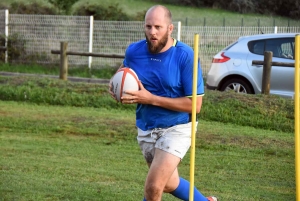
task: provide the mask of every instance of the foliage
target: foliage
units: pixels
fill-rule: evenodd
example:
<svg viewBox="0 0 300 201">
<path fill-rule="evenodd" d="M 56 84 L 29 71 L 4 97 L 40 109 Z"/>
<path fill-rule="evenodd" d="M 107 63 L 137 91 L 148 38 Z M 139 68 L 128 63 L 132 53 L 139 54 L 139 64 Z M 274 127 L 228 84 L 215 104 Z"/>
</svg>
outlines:
<svg viewBox="0 0 300 201">
<path fill-rule="evenodd" d="M 199 6 L 203 5 L 202 0 L 152 0 L 152 1 L 157 3 L 159 4 L 163 3 L 167 4 L 176 5 L 193 6 Z"/>
<path fill-rule="evenodd" d="M 26 50 L 25 47 L 26 41 L 21 35 L 17 34 L 12 34 L 14 35 L 10 35 L 7 39 L 7 47 L 8 57 L 8 61 L 10 61 L 13 59 L 18 60 L 16 59 L 24 58 L 26 54 Z M 5 46 L 5 42 L 6 38 L 4 35 L 0 35 L 0 44 L 1 46 Z M 3 51 L 1 52 L 0 53 L 0 61 L 4 61 L 5 59 L 5 52 Z"/>
<path fill-rule="evenodd" d="M 268 14 L 272 14 L 299 19 L 300 17 L 300 8 L 299 1 L 289 0 L 280 0 L 278 1 L 268 0 L 214 0 L 210 1 L 206 0 L 186 0 L 182 1 L 172 0 L 152 0 L 155 2 L 159 2 L 168 4 L 169 3 L 173 3 L 177 5 L 192 6 L 199 7 L 203 6 L 222 9 L 229 10 L 241 13 L 255 13 Z"/>
<path fill-rule="evenodd" d="M 147 10 L 142 10 L 144 11 L 137 12 L 135 16 L 132 17 L 132 20 L 137 21 L 144 21 Z"/>
<path fill-rule="evenodd" d="M 23 63 L 32 64 L 36 62 L 38 60 L 42 60 L 48 56 L 46 54 L 42 52 L 29 54 L 26 50 L 26 40 L 22 34 L 15 33 L 10 35 L 6 39 L 5 35 L 0 35 L 0 46 L 5 46 L 6 41 L 7 39 L 7 60 L 9 63 L 13 63 L 18 60 L 18 63 Z M 1 51 L 0 54 L 0 62 L 4 62 L 5 60 L 5 51 Z"/>
<path fill-rule="evenodd" d="M 112 100 L 107 91 L 108 87 L 105 85 L 94 84 L 76 83 L 68 82 L 47 78 L 42 78 L 42 79 L 35 77 L 32 78 L 28 77 L 21 77 L 17 76 L 12 78 L 1 78 L 0 83 L 1 83 L 0 90 L 0 100 L 8 100 L 23 101 L 35 103 L 39 104 L 62 105 L 68 106 L 85 107 L 85 106 L 99 108 L 120 108 L 133 110 L 135 108 L 131 105 L 127 105 L 117 104 Z"/>
<path fill-rule="evenodd" d="M 59 9 L 61 13 L 65 14 L 69 13 L 70 10 L 72 5 L 78 1 L 79 0 L 47 0 L 57 8 Z"/>
<path fill-rule="evenodd" d="M 54 7 L 50 4 L 44 3 L 42 3 L 38 1 L 32 1 L 28 2 L 22 1 L 15 1 L 10 4 L 5 4 L 4 2 L 0 3 L 0 9 L 9 9 L 9 12 L 12 14 L 31 14 L 50 15 L 54 15 L 58 13 L 56 8 Z"/>
<path fill-rule="evenodd" d="M 218 121 L 226 123 L 234 123 L 238 125 L 248 126 L 252 126 L 258 128 L 282 131 L 287 132 L 292 132 L 294 129 L 294 101 L 290 99 L 282 98 L 277 96 L 271 95 L 267 96 L 263 95 L 243 95 L 232 92 L 207 91 L 203 101 L 203 108 L 200 117 L 209 120 Z"/>
<path fill-rule="evenodd" d="M 102 20 L 121 21 L 126 21 L 130 20 L 129 16 L 123 12 L 118 3 L 106 7 L 100 4 L 87 3 L 80 7 L 72 13 L 75 15 L 94 16 L 94 19 L 97 20 Z"/>
<path fill-rule="evenodd" d="M 207 90 L 203 100 L 203 106 L 198 118 L 202 120 L 222 122 L 245 126 L 251 126 L 257 128 L 287 132 L 292 132 L 294 127 L 293 104 L 293 100 L 281 98 L 276 96 L 248 95 L 243 95 L 234 93 L 211 91 Z M 39 104 L 62 105 L 67 106 L 88 107 L 129 110 L 134 111 L 136 105 L 129 105 L 117 104 L 110 96 L 108 92 L 108 86 L 99 84 L 66 82 L 61 80 L 33 77 L 19 76 L 21 77 L 0 77 L 0 100 L 5 100 L 27 102 Z"/>
<path fill-rule="evenodd" d="M 251 0 L 232 0 L 231 3 L 230 3 L 228 8 L 233 11 L 241 13 L 250 13 L 254 12 L 256 8 L 254 2 Z"/>
</svg>

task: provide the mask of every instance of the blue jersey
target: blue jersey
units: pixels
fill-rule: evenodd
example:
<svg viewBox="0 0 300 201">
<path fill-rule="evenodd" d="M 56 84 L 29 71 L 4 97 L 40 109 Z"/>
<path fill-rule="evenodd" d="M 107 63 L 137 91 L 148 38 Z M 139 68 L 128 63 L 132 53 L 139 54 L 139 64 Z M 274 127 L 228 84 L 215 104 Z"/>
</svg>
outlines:
<svg viewBox="0 0 300 201">
<path fill-rule="evenodd" d="M 166 51 L 161 53 L 155 54 L 149 53 L 146 40 L 143 40 L 130 44 L 125 53 L 125 58 L 123 62 L 124 66 L 132 68 L 136 73 L 145 88 L 151 93 L 158 96 L 173 98 L 181 97 L 192 96 L 193 80 L 193 69 L 194 53 L 191 47 L 179 41 Z M 180 124 L 188 123 L 190 120 L 190 113 L 175 111 L 156 106 L 144 104 L 138 104 L 136 111 L 136 126 L 143 130 L 147 130 L 155 128 L 165 128 Z M 201 67 L 199 61 L 198 72 L 197 95 L 204 95 L 204 86 Z"/>
</svg>

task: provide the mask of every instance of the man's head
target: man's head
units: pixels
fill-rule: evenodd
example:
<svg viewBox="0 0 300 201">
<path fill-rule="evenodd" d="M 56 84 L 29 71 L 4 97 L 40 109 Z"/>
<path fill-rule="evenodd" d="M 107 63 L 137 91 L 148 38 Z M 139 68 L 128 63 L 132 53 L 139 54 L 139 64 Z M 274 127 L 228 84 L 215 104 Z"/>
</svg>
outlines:
<svg viewBox="0 0 300 201">
<path fill-rule="evenodd" d="M 171 35 L 174 27 L 172 23 L 172 16 L 170 11 L 165 7 L 160 5 L 156 5 L 156 6 L 151 7 L 147 12 L 145 16 L 145 34 L 148 46 L 149 51 L 152 53 L 157 53 L 166 51 L 171 45 L 169 44 L 172 44 Z"/>
</svg>

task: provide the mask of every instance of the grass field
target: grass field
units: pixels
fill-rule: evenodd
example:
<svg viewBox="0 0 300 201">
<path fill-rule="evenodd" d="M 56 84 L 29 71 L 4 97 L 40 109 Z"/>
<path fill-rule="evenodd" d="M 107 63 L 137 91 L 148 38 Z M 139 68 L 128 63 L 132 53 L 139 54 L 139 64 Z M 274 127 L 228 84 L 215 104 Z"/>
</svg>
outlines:
<svg viewBox="0 0 300 201">
<path fill-rule="evenodd" d="M 142 200 L 144 179 L 147 173 L 147 168 L 136 142 L 136 136 L 134 106 L 125 106 L 114 102 L 107 94 L 107 86 L 87 83 L 72 83 L 53 79 L 27 78 L 23 76 L 9 78 L 0 76 L 0 200 L 32 201 L 63 200 L 94 200 L 109 201 L 124 200 L 129 201 Z M 254 201 L 295 200 L 294 137 L 292 129 L 293 125 L 291 108 L 293 104 L 292 100 L 269 96 L 240 96 L 235 94 L 206 91 L 196 136 L 195 184 L 205 195 L 217 195 L 221 200 Z M 188 153 L 178 168 L 184 178 L 189 179 L 190 153 Z M 167 193 L 162 199 L 166 201 L 175 201 L 176 199 Z"/>
<path fill-rule="evenodd" d="M 129 201 L 142 200 L 144 179 L 146 175 L 147 169 L 135 140 L 136 132 L 134 125 L 134 113 L 118 110 L 97 109 L 86 107 L 68 107 L 41 105 L 20 102 L 0 101 L 0 175 L 1 179 L 0 188 L 0 196 L 2 200 L 96 200 L 107 201 L 124 200 Z M 196 147 L 195 185 L 206 195 L 212 194 L 216 195 L 222 200 L 252 201 L 263 200 L 295 200 L 293 134 L 277 132 L 214 122 L 200 121 L 197 132 Z M 189 152 L 180 166 L 180 171 L 185 178 L 189 179 Z M 165 195 L 164 200 L 175 200 L 171 195 Z"/>
<path fill-rule="evenodd" d="M 147 168 L 136 142 L 136 136 L 134 107 L 117 104 L 107 97 L 107 86 L 88 84 L 78 84 L 48 79 L 24 78 L 25 77 L 7 78 L 0 77 L 0 201 L 43 201 L 78 200 L 113 201 L 120 200 L 131 201 L 142 200 L 144 179 L 147 173 Z M 215 195 L 224 201 L 253 201 L 296 200 L 295 188 L 293 100 L 289 100 L 271 96 L 238 96 L 234 94 L 221 94 L 217 92 L 206 92 L 198 126 L 196 141 L 195 184 L 204 195 Z M 224 18 L 240 23 L 241 18 L 256 23 L 258 18 L 264 19 L 263 15 L 242 15 L 221 10 L 188 8 L 169 5 L 175 19 L 207 18 L 207 25 L 221 23 Z M 127 0 L 126 3 L 118 3 L 127 13 L 135 13 L 144 10 L 154 4 L 141 0 Z M 182 176 L 189 180 L 190 154 L 189 151 L 179 167 Z M 76 72 L 69 72 L 86 77 L 96 76 L 109 78 L 111 72 L 103 74 L 99 72 Z M 163 201 L 175 201 L 176 199 L 169 195 L 164 195 Z M 22 69 L 28 72 L 43 73 L 38 67 L 37 69 Z M 120 2 L 115 0 L 102 0 L 101 3 L 106 4 Z M 285 24 L 289 19 L 273 17 Z M 81 6 L 87 0 L 81 0 L 73 6 Z M 272 19 L 266 23 L 272 25 L 273 16 L 265 16 Z M 57 75 L 58 68 L 48 73 Z M 1 70 L 10 71 L 3 65 Z"/>
</svg>

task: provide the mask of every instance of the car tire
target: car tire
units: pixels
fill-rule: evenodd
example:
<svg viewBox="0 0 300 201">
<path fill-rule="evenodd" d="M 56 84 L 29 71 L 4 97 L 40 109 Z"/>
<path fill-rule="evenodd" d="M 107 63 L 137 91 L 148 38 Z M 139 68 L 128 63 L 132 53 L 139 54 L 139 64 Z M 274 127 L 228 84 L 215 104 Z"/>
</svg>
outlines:
<svg viewBox="0 0 300 201">
<path fill-rule="evenodd" d="M 251 86 L 247 82 L 242 79 L 236 78 L 232 78 L 234 79 L 230 79 L 223 83 L 221 87 L 220 86 L 220 91 L 233 91 L 239 93 L 249 94 L 253 94 L 254 93 Z"/>
</svg>

